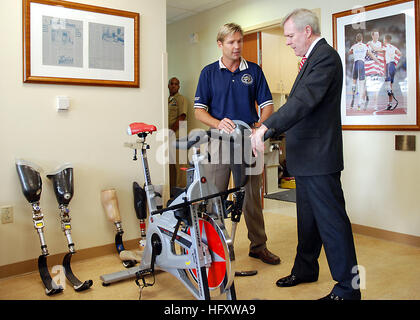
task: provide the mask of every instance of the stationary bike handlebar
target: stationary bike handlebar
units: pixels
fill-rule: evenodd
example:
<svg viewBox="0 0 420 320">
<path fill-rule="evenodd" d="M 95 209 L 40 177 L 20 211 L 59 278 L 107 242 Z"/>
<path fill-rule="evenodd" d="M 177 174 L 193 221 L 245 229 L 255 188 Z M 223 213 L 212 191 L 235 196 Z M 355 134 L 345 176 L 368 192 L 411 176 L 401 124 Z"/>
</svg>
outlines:
<svg viewBox="0 0 420 320">
<path fill-rule="evenodd" d="M 241 120 L 233 120 L 236 126 L 234 130 L 229 134 L 221 130 L 213 129 L 205 131 L 206 130 L 194 130 L 190 132 L 188 136 L 179 139 L 175 139 L 171 142 L 171 146 L 181 150 L 189 149 L 197 145 L 202 144 L 209 141 L 204 141 L 205 138 L 216 140 L 220 139 L 231 144 L 231 152 L 237 153 L 237 151 L 244 152 L 243 156 L 250 160 L 246 163 L 238 164 L 231 163 L 231 168 L 234 178 L 236 187 L 243 186 L 246 184 L 248 178 L 245 174 L 246 166 L 252 163 L 251 158 L 247 157 L 254 157 L 251 151 L 249 155 L 246 151 L 242 151 L 245 146 L 250 146 L 250 144 L 245 143 L 245 139 L 249 139 L 251 132 L 250 126 Z M 127 129 L 127 133 L 130 135 L 137 135 L 143 139 L 149 134 L 151 134 L 157 130 L 156 126 L 143 123 L 144 122 L 132 122 Z M 138 143 L 126 143 L 125 146 L 135 149 L 140 149 L 142 146 Z M 275 129 L 269 129 L 264 136 L 264 140 L 268 139 L 275 133 Z"/>
<path fill-rule="evenodd" d="M 243 133 L 246 129 L 251 130 L 248 124 L 240 120 L 232 120 L 236 125 L 235 129 L 232 134 L 228 134 L 220 130 L 211 130 L 194 132 L 193 134 L 188 137 L 180 138 L 175 141 L 176 147 L 178 149 L 189 149 L 197 143 L 203 138 L 207 136 L 211 138 L 216 138 L 223 137 L 227 135 L 234 139 L 239 133 Z M 151 133 L 157 131 L 156 126 L 146 124 L 142 122 L 135 122 L 130 124 L 127 130 L 127 135 L 133 135 L 141 133 Z M 268 139 L 274 135 L 275 130 L 270 127 L 264 135 L 264 141 Z"/>
<path fill-rule="evenodd" d="M 220 130 L 214 129 L 206 130 L 208 131 L 200 130 L 191 132 L 189 136 L 177 139 L 173 144 L 177 149 L 188 150 L 195 145 L 200 142 L 203 138 L 208 137 L 212 139 L 216 139 L 223 138 L 227 136 L 231 139 L 235 141 L 235 139 L 239 134 L 243 134 L 247 130 L 252 130 L 247 124 L 242 121 L 238 120 L 232 120 L 236 125 L 235 131 L 230 134 Z M 265 141 L 270 138 L 276 133 L 275 129 L 270 128 L 265 132 L 263 140 Z"/>
<path fill-rule="evenodd" d="M 187 207 L 190 205 L 199 201 L 207 200 L 221 196 L 227 196 L 228 194 L 240 191 L 241 187 L 234 187 L 236 188 L 228 189 L 228 190 L 202 197 L 198 198 L 175 205 L 170 206 L 166 208 L 156 210 L 151 212 L 151 215 L 161 214 L 165 212 Z"/>
<path fill-rule="evenodd" d="M 265 133 L 263 139 L 265 141 L 270 138 L 275 134 L 276 130 L 272 128 L 269 128 Z"/>
<path fill-rule="evenodd" d="M 239 136 L 243 135 L 247 129 L 251 133 L 251 127 L 246 123 L 240 120 L 232 120 L 236 126 L 233 132 L 227 133 L 221 130 L 215 129 L 211 129 L 206 131 L 204 130 L 195 130 L 190 133 L 188 137 L 180 138 L 173 142 L 173 146 L 174 146 L 178 149 L 187 150 L 194 146 L 206 137 L 213 139 L 230 139 L 234 141 Z"/>
</svg>

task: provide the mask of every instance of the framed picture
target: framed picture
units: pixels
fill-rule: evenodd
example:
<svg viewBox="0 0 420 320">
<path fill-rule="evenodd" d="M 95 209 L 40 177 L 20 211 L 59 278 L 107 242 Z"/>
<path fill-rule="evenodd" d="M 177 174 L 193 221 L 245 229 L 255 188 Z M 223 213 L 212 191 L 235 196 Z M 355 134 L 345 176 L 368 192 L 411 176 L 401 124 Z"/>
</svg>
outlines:
<svg viewBox="0 0 420 320">
<path fill-rule="evenodd" d="M 28 82 L 58 84 L 91 85 L 128 87 L 139 87 L 139 14 L 137 13 L 57 0 L 23 0 L 23 81 Z"/>
<path fill-rule="evenodd" d="M 343 129 L 352 130 L 420 130 L 419 45 L 419 0 L 393 0 L 333 14 L 333 38 L 334 46 L 343 61 L 343 87 L 341 109 Z"/>
</svg>

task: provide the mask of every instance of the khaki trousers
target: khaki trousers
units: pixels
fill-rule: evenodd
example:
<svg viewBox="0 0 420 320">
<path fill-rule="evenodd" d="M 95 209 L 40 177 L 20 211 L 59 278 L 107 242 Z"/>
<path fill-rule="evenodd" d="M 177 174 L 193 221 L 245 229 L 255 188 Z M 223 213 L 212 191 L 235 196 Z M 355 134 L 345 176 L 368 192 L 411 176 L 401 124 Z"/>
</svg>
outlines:
<svg viewBox="0 0 420 320">
<path fill-rule="evenodd" d="M 245 186 L 245 195 L 243 207 L 243 214 L 248 231 L 248 238 L 250 241 L 250 251 L 255 253 L 265 249 L 267 238 L 265 230 L 264 220 L 261 202 L 261 196 L 262 174 L 257 175 L 249 175 L 248 180 Z M 214 184 L 220 192 L 224 191 L 228 189 L 231 170 L 230 169 L 230 164 L 216 163 L 212 161 L 211 164 L 205 164 L 204 167 L 207 180 Z M 215 159 L 218 155 L 211 152 L 212 159 Z"/>
</svg>

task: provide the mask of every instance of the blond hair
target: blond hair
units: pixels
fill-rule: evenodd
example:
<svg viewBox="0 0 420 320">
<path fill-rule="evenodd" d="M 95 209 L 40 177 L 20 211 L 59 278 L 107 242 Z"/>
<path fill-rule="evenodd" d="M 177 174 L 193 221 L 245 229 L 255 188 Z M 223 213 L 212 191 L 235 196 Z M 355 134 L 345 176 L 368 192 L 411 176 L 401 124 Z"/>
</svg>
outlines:
<svg viewBox="0 0 420 320">
<path fill-rule="evenodd" d="M 243 31 L 240 25 L 233 23 L 226 23 L 220 28 L 218 33 L 217 36 L 217 41 L 219 41 L 223 43 L 226 37 L 235 33 L 238 32 L 243 36 Z"/>
</svg>

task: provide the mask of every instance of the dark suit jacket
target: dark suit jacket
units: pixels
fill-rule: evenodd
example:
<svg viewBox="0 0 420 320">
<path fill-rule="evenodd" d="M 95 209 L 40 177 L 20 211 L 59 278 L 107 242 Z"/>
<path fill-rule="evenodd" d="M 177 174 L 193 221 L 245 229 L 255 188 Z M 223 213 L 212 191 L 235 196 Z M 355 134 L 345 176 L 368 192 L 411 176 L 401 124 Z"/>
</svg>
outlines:
<svg viewBox="0 0 420 320">
<path fill-rule="evenodd" d="M 314 47 L 298 75 L 292 88 L 287 102 L 276 112 L 263 123 L 266 127 L 275 129 L 280 132 L 286 132 L 286 149 L 287 169 L 294 176 L 308 176 L 328 174 L 343 170 L 342 132 L 340 107 L 343 77 L 342 64 L 338 53 L 322 38 Z"/>
</svg>

